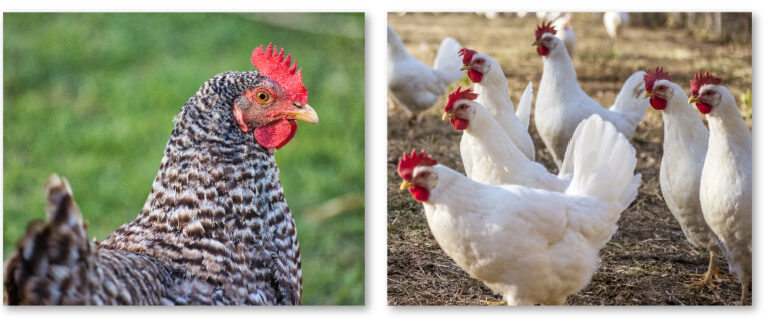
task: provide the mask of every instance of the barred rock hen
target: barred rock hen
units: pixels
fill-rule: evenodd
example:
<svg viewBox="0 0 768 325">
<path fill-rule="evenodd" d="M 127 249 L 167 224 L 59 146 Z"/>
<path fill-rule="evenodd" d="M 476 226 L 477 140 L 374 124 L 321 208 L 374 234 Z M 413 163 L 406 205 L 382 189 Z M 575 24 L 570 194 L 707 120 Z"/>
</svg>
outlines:
<svg viewBox="0 0 768 325">
<path fill-rule="evenodd" d="M 307 103 L 308 94 L 296 64 L 270 44 L 266 50 L 261 46 L 254 50 L 251 60 L 258 71 L 222 73 L 205 82 L 197 93 L 181 108 L 147 201 L 136 219 L 120 227 L 98 246 L 88 241 L 83 221 L 67 182 L 53 175 L 46 186 L 48 197 L 48 224 L 41 221 L 31 223 L 6 265 L 6 302 L 10 304 L 82 304 L 86 305 L 147 304 L 183 305 L 188 304 L 210 304 L 293 305 L 301 303 L 301 263 L 294 221 L 285 200 L 273 152 L 289 142 L 297 130 L 296 120 L 318 123 L 317 114 Z"/>
</svg>

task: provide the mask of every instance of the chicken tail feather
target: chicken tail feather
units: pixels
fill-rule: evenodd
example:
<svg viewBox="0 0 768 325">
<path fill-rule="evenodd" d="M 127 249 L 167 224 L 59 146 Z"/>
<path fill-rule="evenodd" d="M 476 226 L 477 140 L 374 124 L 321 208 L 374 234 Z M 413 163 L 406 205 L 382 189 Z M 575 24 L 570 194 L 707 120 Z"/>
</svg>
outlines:
<svg viewBox="0 0 768 325">
<path fill-rule="evenodd" d="M 26 231 L 6 265 L 4 283 L 6 290 L 4 299 L 6 304 L 82 304 L 84 297 L 69 293 L 82 290 L 87 282 L 87 270 L 93 257 L 94 244 L 88 241 L 86 227 L 79 209 L 74 201 L 68 181 L 53 173 L 49 178 L 45 186 L 45 191 L 47 198 L 47 223 L 41 220 L 36 220 L 29 223 Z"/>
<path fill-rule="evenodd" d="M 458 41 L 450 37 L 446 37 L 442 41 L 437 53 L 433 64 L 433 68 L 439 71 L 443 77 L 446 84 L 449 84 L 459 79 L 464 75 L 464 71 L 461 70 L 462 64 L 461 57 L 457 55 L 458 51 L 462 49 L 462 47 Z"/>
<path fill-rule="evenodd" d="M 617 112 L 621 112 L 632 125 L 638 125 L 643 119 L 650 103 L 649 99 L 644 97 L 645 90 L 644 85 L 644 80 L 645 72 L 641 71 L 637 71 L 630 76 L 625 82 L 610 109 Z"/>
<path fill-rule="evenodd" d="M 634 175 L 634 170 L 637 164 L 635 149 L 623 135 L 609 122 L 604 121 L 597 115 L 592 115 L 591 117 L 581 122 L 577 128 L 571 141 L 572 158 L 573 179 L 566 191 L 568 194 L 597 197 L 608 203 L 616 203 L 622 205 L 622 210 L 629 206 L 636 198 L 641 179 L 641 174 Z"/>
<path fill-rule="evenodd" d="M 533 91 L 532 84 L 530 81 L 525 89 L 524 89 L 517 107 L 516 115 L 518 119 L 522 122 L 526 130 L 527 130 L 529 126 L 531 109 L 533 97 Z"/>
</svg>

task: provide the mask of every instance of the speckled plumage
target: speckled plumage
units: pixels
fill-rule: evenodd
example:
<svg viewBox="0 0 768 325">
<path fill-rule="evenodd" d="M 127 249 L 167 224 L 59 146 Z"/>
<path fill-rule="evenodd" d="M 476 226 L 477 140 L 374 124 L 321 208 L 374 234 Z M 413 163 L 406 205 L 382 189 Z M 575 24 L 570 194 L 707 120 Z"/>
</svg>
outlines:
<svg viewBox="0 0 768 325">
<path fill-rule="evenodd" d="M 181 109 L 147 201 L 137 218 L 119 228 L 98 245 L 88 241 L 82 219 L 66 182 L 52 176 L 47 187 L 49 198 L 49 222 L 34 221 L 6 266 L 6 304 L 208 304 L 293 305 L 301 303 L 301 264 L 295 224 L 285 200 L 273 154 L 275 150 L 261 147 L 250 133 L 241 131 L 232 115 L 233 101 L 244 92 L 257 86 L 266 86 L 280 94 L 283 90 L 279 85 L 256 71 L 222 73 L 205 82 L 200 89 Z"/>
</svg>

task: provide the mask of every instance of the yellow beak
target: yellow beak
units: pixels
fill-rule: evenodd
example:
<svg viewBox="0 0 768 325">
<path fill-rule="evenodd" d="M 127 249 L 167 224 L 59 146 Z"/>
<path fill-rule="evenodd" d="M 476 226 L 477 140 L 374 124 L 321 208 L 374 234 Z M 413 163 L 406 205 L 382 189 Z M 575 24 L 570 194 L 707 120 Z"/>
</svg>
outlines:
<svg viewBox="0 0 768 325">
<path fill-rule="evenodd" d="M 532 46 L 536 46 L 540 45 L 540 41 L 538 40 L 537 40 L 533 42 Z"/>
<path fill-rule="evenodd" d="M 445 120 L 453 117 L 454 115 L 454 114 L 449 112 L 445 112 L 442 116 L 442 120 Z"/>
<path fill-rule="evenodd" d="M 645 98 L 654 97 L 653 93 L 649 92 L 645 92 L 644 97 Z"/>
<path fill-rule="evenodd" d="M 471 69 L 471 66 L 465 65 L 463 65 L 460 70 L 463 71 Z"/>
<path fill-rule="evenodd" d="M 402 180 L 404 181 L 401 183 L 400 189 L 401 191 L 407 189 L 411 187 L 413 187 L 414 184 L 411 182 L 406 180 Z"/>
<path fill-rule="evenodd" d="M 282 112 L 281 114 L 286 115 L 293 119 L 298 120 L 304 121 L 313 124 L 319 124 L 319 119 L 317 114 L 313 108 L 307 104 L 306 104 L 301 107 L 295 110 Z"/>
<path fill-rule="evenodd" d="M 699 101 L 699 98 L 698 97 L 690 96 L 688 100 L 688 103 L 695 103 Z"/>
</svg>

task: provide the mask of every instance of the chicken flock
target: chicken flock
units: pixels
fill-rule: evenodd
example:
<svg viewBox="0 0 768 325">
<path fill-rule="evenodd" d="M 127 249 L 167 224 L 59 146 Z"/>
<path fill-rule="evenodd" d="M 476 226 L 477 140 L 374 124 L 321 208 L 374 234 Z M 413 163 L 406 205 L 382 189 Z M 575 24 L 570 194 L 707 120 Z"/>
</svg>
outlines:
<svg viewBox="0 0 768 325">
<path fill-rule="evenodd" d="M 266 48 L 260 46 L 253 51 L 250 61 L 258 71 L 220 73 L 208 80 L 181 108 L 147 200 L 137 218 L 121 226 L 100 243 L 89 240 L 84 221 L 67 180 L 54 174 L 45 185 L 47 200 L 47 221 L 32 221 L 5 266 L 4 303 L 14 305 L 301 305 L 302 283 L 301 261 L 295 224 L 285 198 L 273 152 L 289 142 L 297 131 L 297 120 L 318 124 L 318 115 L 307 103 L 308 93 L 302 81 L 301 70 L 285 51 L 269 44 Z"/>
<path fill-rule="evenodd" d="M 406 152 L 398 159 L 397 172 L 402 181 L 400 190 L 408 190 L 416 201 L 421 202 L 429 229 L 442 250 L 463 270 L 500 295 L 508 305 L 564 305 L 567 297 L 585 288 L 600 264 L 599 253 L 616 231 L 621 214 L 636 198 L 642 175 L 634 173 L 637 163 L 635 148 L 629 142 L 649 107 L 662 111 L 664 126 L 663 157 L 660 168 L 660 186 L 665 201 L 690 243 L 709 252 L 710 260 L 706 274 L 692 274 L 688 285 L 714 287 L 722 271 L 715 264 L 717 256 L 723 256 L 742 284 L 740 304 L 747 304 L 751 280 L 751 241 L 752 197 L 751 136 L 732 94 L 713 73 L 698 71 L 690 81 L 690 97 L 683 88 L 672 82 L 662 67 L 652 67 L 628 75 L 611 108 L 604 108 L 581 89 L 571 56 L 576 38 L 570 29 L 570 16 L 566 14 L 555 24 L 546 20 L 532 30 L 535 50 L 542 60 L 541 80 L 536 94 L 534 126 L 560 171 L 554 175 L 535 160 L 532 140 L 528 130 L 533 94 L 532 83 L 524 90 L 516 110 L 511 101 L 507 80 L 498 61 L 476 49 L 462 48 L 456 55 L 474 88 L 459 87 L 447 95 L 442 118 L 463 134 L 458 146 L 464 173 L 445 167 L 425 151 Z M 611 38 L 618 37 L 627 24 L 626 13 L 605 14 L 606 29 Z M 698 113 L 706 115 L 708 129 Z M 388 74 L 388 81 L 399 78 Z M 448 93 L 449 87 L 443 87 L 442 94 Z"/>
</svg>

